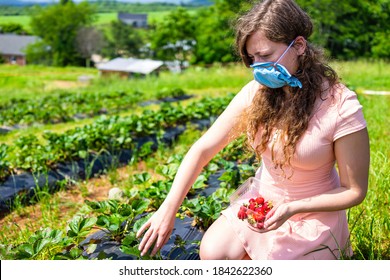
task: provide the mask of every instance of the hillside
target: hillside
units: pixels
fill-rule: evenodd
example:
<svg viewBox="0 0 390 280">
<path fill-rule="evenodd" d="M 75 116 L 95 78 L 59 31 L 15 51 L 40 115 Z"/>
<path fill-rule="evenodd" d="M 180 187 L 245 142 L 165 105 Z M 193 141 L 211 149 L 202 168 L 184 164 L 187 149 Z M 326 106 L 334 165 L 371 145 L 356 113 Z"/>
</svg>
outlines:
<svg viewBox="0 0 390 280">
<path fill-rule="evenodd" d="M 195 5 L 204 5 L 211 4 L 211 1 L 205 0 L 118 0 L 115 2 L 128 3 L 138 3 L 142 4 L 161 3 L 173 4 L 178 5 L 182 4 Z M 50 4 L 54 2 L 58 2 L 58 0 L 0 0 L 0 5 L 15 6 L 41 5 L 45 5 Z M 73 0 L 73 2 L 80 2 L 85 0 Z M 87 2 L 98 2 L 95 0 L 90 0 Z"/>
</svg>

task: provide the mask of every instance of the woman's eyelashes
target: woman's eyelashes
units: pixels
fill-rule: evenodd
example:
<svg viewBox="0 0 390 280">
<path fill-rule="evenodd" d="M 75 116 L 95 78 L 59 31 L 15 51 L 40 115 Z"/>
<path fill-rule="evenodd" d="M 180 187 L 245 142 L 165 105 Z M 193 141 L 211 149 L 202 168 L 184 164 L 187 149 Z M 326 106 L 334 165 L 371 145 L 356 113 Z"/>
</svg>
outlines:
<svg viewBox="0 0 390 280">
<path fill-rule="evenodd" d="M 267 55 L 250 55 L 248 56 L 252 63 L 262 62 L 266 62 L 270 61 L 271 54 L 270 56 L 270 54 L 265 54 Z"/>
</svg>

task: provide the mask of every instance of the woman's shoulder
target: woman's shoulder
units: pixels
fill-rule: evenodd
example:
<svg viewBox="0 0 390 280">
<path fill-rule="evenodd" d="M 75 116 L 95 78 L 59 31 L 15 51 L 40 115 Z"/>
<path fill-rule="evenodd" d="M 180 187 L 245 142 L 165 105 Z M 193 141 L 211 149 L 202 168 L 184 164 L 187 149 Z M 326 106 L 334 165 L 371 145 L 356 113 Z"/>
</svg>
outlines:
<svg viewBox="0 0 390 280">
<path fill-rule="evenodd" d="M 337 111 L 344 108 L 345 109 L 351 107 L 355 107 L 360 108 L 361 106 L 356 93 L 344 84 L 340 83 L 336 83 L 336 84 L 330 87 L 325 84 L 323 87 L 323 90 L 320 96 L 322 106 L 330 107 Z"/>
<path fill-rule="evenodd" d="M 242 89 L 237 93 L 236 98 L 237 99 L 242 103 L 242 105 L 246 107 L 250 105 L 251 104 L 254 97 L 259 90 L 261 86 L 259 83 L 254 80 L 252 80 L 242 87 Z"/>
<path fill-rule="evenodd" d="M 339 138 L 350 133 L 357 131 L 366 127 L 366 123 L 363 112 L 363 107 L 359 101 L 357 94 L 345 85 L 340 83 L 333 86 L 329 93 L 329 103 L 331 104 L 331 108 L 330 113 L 335 121 L 334 140 Z"/>
<path fill-rule="evenodd" d="M 344 84 L 342 83 L 337 83 L 331 87 L 328 92 L 328 96 L 329 96 L 331 101 L 336 104 L 341 104 L 345 102 L 347 100 L 351 98 L 357 98 L 357 96 L 356 92 L 352 90 Z"/>
</svg>

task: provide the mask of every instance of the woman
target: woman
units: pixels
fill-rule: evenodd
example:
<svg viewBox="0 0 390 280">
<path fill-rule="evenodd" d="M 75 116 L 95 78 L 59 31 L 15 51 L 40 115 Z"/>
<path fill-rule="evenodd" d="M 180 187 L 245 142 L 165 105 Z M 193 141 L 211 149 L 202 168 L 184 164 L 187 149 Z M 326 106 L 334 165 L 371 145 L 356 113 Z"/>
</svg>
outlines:
<svg viewBox="0 0 390 280">
<path fill-rule="evenodd" d="M 334 259 L 351 255 L 348 226 L 345 210 L 362 202 L 367 192 L 369 161 L 369 139 L 361 107 L 354 93 L 340 83 L 334 70 L 324 63 L 321 52 L 307 42 L 313 28 L 310 18 L 293 0 L 266 0 L 260 2 L 237 21 L 236 44 L 245 65 L 253 68 L 255 79 L 242 89 L 212 126 L 191 148 L 182 162 L 168 196 L 159 209 L 139 231 L 138 236 L 145 232 L 139 248 L 144 255 L 153 244 L 152 256 L 162 247 L 170 236 L 174 225 L 175 215 L 190 188 L 205 165 L 231 141 L 243 133 L 248 135 L 248 140 L 254 151 L 261 159 L 261 166 L 255 175 L 262 185 L 280 189 L 286 194 L 283 201 L 268 214 L 262 230 L 256 229 L 237 218 L 237 214 L 232 207 L 227 208 L 205 233 L 200 246 L 200 259 Z M 337 162 L 338 172 L 334 166 Z"/>
</svg>

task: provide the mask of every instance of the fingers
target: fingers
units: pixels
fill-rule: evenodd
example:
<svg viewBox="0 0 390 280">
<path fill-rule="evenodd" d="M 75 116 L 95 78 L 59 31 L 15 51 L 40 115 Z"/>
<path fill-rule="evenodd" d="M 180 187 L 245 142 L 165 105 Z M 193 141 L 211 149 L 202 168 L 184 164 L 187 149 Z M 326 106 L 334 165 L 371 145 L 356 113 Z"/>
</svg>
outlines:
<svg viewBox="0 0 390 280">
<path fill-rule="evenodd" d="M 275 213 L 271 213 L 273 214 L 268 218 L 267 217 L 264 223 L 264 227 L 268 229 L 268 230 L 272 230 L 276 229 L 282 225 L 285 221 L 286 219 L 285 215 L 284 217 L 280 211 L 275 211 Z"/>
<path fill-rule="evenodd" d="M 164 235 L 166 236 L 161 235 L 158 235 L 157 238 L 157 240 L 151 253 L 151 256 L 153 256 L 159 251 L 169 238 L 169 235 Z"/>
<path fill-rule="evenodd" d="M 139 238 L 146 229 L 150 227 L 151 223 L 150 224 L 150 220 L 148 221 L 142 225 L 138 231 L 137 230 L 136 237 Z"/>
<path fill-rule="evenodd" d="M 154 256 L 164 245 L 168 240 L 173 230 L 173 224 L 172 226 L 164 224 L 155 223 L 155 220 L 151 218 L 144 224 L 139 229 L 136 234 L 136 237 L 139 238 L 143 235 L 142 239 L 138 247 L 141 256 L 143 256 L 149 252 L 151 256 Z"/>
<path fill-rule="evenodd" d="M 140 244 L 139 249 L 141 252 L 141 256 L 144 256 L 149 250 L 157 238 L 158 236 L 157 232 L 152 230 L 153 229 L 149 229 L 145 234 Z"/>
<path fill-rule="evenodd" d="M 141 227 L 137 233 L 137 238 L 138 238 L 143 234 L 142 240 L 141 241 L 138 247 L 139 251 L 141 251 L 141 256 L 144 255 L 149 248 L 150 247 L 146 247 L 153 233 L 153 230 L 149 227 L 151 227 L 151 222 L 149 221 L 142 226 Z"/>
<path fill-rule="evenodd" d="M 151 235 L 153 231 L 152 230 L 148 230 L 147 229 L 150 228 L 150 223 L 149 221 L 142 225 L 141 228 L 137 231 L 136 236 L 138 238 L 141 236 L 144 231 L 147 230 L 140 243 L 138 247 L 138 248 L 141 253 L 141 257 L 142 256 L 146 253 L 149 248 L 145 246 L 149 240 Z"/>
<path fill-rule="evenodd" d="M 275 207 L 273 207 L 266 215 L 266 219 L 270 219 L 274 214 L 277 208 Z"/>
<path fill-rule="evenodd" d="M 272 216 L 270 219 L 266 219 L 266 221 L 264 223 L 264 228 L 269 229 L 267 230 L 271 230 L 274 228 L 272 227 L 276 221 L 273 220 L 275 220 Z"/>
</svg>

